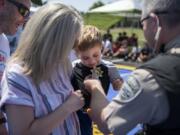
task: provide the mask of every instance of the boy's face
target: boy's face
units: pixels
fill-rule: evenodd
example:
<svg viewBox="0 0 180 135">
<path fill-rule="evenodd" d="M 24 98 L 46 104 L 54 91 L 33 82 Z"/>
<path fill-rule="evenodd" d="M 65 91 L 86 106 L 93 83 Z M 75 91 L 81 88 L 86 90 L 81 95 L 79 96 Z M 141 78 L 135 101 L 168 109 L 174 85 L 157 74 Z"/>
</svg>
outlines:
<svg viewBox="0 0 180 135">
<path fill-rule="evenodd" d="M 78 53 L 79 57 L 81 60 L 82 64 L 83 64 L 88 67 L 92 68 L 97 66 L 99 64 L 101 57 L 101 46 L 97 45 L 96 46 L 85 51 L 81 51 Z"/>
</svg>

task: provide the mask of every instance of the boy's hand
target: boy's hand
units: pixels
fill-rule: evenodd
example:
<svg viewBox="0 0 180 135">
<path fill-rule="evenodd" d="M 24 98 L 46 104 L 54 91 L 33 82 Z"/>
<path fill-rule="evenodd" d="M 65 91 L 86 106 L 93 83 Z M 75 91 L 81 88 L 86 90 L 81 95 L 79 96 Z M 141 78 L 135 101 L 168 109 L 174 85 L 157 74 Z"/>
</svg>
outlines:
<svg viewBox="0 0 180 135">
<path fill-rule="evenodd" d="M 123 82 L 123 80 L 121 79 L 115 79 L 112 83 L 113 89 L 116 90 L 120 90 L 122 86 Z"/>
</svg>

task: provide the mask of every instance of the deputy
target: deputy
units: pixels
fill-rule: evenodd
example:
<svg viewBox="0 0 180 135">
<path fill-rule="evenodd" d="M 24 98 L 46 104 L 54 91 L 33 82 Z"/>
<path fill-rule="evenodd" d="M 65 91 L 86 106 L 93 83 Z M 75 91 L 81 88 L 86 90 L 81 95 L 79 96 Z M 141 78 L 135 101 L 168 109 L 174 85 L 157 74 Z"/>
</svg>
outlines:
<svg viewBox="0 0 180 135">
<path fill-rule="evenodd" d="M 141 23 L 142 24 L 145 37 L 148 43 L 153 49 L 156 55 L 154 58 L 135 70 L 129 77 L 116 97 L 110 102 L 106 99 L 104 94 L 100 83 L 96 80 L 85 80 L 84 84 L 85 84 L 86 89 L 90 92 L 92 97 L 91 102 L 91 111 L 89 111 L 89 114 L 92 118 L 98 125 L 101 131 L 105 134 L 111 132 L 115 135 L 124 135 L 139 123 L 143 123 L 144 127 L 144 131 L 146 135 L 180 135 L 180 88 L 180 0 L 145 0 L 143 4 Z"/>
</svg>

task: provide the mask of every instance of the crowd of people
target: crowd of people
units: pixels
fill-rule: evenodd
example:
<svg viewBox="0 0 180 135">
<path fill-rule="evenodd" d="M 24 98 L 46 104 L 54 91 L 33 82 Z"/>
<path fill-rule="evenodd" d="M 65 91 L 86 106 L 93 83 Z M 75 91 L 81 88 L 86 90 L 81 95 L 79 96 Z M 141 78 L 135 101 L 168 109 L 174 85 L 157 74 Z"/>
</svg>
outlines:
<svg viewBox="0 0 180 135">
<path fill-rule="evenodd" d="M 96 123 L 101 131 L 105 134 L 122 135 L 126 134 L 139 123 L 143 125 L 141 130 L 136 134 L 151 135 L 180 135 L 180 108 L 179 104 L 180 98 L 180 80 L 179 76 L 180 72 L 180 35 L 180 17 L 178 11 L 180 11 L 180 0 L 144 0 L 142 11 L 141 22 L 146 40 L 148 44 L 138 52 L 138 39 L 134 32 L 130 38 L 125 32 L 119 34 L 114 44 L 110 30 L 102 37 L 100 31 L 94 26 L 84 26 L 81 14 L 73 7 L 58 3 L 47 3 L 31 16 L 24 28 L 19 40 L 18 45 L 10 57 L 9 43 L 5 34 L 14 34 L 17 30 L 19 26 L 25 24 L 30 13 L 30 0 L 0 0 L 0 60 L 1 64 L 0 71 L 0 79 L 1 83 L 0 96 L 0 135 L 84 135 L 92 135 L 92 121 Z M 142 62 L 146 62 L 134 70 L 127 80 L 123 80 L 114 64 L 103 59 L 102 55 L 132 60 Z M 110 83 L 118 93 L 111 101 L 107 100 L 107 94 Z M 73 50 L 79 59 L 71 63 L 70 54 Z M 148 57 L 153 52 L 153 58 Z"/>
<path fill-rule="evenodd" d="M 118 36 L 114 41 L 112 34 L 111 34 L 109 29 L 108 28 L 107 33 L 106 32 L 103 36 L 103 46 L 102 53 L 103 57 L 110 58 L 124 59 L 126 61 L 138 62 L 142 63 L 147 61 L 147 60 L 151 59 L 152 55 L 152 51 L 147 44 L 144 43 L 144 46 L 140 47 L 138 42 L 138 38 L 136 34 L 137 33 L 132 33 L 131 37 L 130 35 L 129 37 L 126 32 L 120 32 L 119 31 Z"/>
</svg>

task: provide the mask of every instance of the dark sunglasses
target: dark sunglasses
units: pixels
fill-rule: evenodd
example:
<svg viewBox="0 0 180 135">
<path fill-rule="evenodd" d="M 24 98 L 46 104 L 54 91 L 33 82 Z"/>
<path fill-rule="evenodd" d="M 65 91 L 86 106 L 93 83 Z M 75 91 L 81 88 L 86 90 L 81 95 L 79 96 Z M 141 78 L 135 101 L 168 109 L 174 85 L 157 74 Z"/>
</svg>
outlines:
<svg viewBox="0 0 180 135">
<path fill-rule="evenodd" d="M 172 10 L 170 11 L 154 11 L 153 13 L 157 14 L 155 15 L 168 14 L 179 14 L 180 11 L 178 10 Z M 147 15 L 147 16 L 140 20 L 139 23 L 140 28 L 143 28 L 143 23 L 142 25 L 143 21 L 144 21 L 150 18 L 150 15 Z"/>
<path fill-rule="evenodd" d="M 149 15 L 145 17 L 139 21 L 139 24 L 140 28 L 143 28 L 143 22 L 146 20 L 150 18 L 150 16 Z"/>
<path fill-rule="evenodd" d="M 13 0 L 6 0 L 11 3 L 17 7 L 19 13 L 25 18 L 26 18 L 30 15 L 30 11 L 29 8 L 28 8 L 23 4 Z"/>
</svg>

